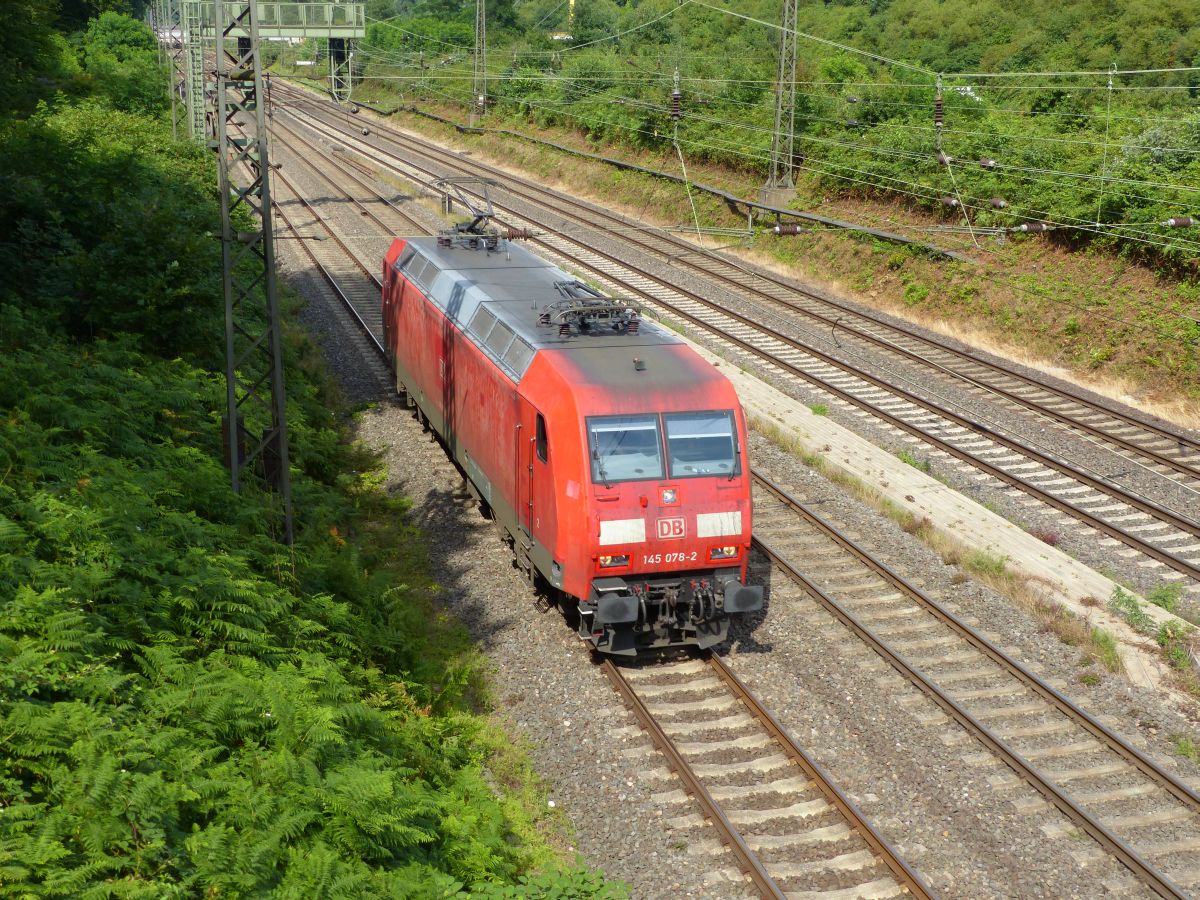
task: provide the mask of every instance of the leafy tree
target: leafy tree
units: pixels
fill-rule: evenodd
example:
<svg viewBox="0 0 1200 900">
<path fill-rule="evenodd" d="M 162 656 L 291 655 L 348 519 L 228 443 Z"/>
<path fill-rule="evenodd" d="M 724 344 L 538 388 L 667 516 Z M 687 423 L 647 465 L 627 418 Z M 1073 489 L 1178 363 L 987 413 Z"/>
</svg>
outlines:
<svg viewBox="0 0 1200 900">
<path fill-rule="evenodd" d="M 36 87 L 37 79 L 51 76 L 59 71 L 63 48 L 51 28 L 58 12 L 57 0 L 11 0 L 5 7 L 4 19 L 0 31 L 0 58 L 5 60 L 5 76 L 0 81 L 0 114 L 30 108 L 38 94 Z"/>
</svg>

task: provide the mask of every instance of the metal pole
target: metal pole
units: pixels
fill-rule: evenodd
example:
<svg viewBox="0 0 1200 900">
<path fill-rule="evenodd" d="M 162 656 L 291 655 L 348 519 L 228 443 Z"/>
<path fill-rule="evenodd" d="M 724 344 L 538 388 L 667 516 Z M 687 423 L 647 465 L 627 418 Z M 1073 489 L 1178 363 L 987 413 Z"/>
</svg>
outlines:
<svg viewBox="0 0 1200 900">
<path fill-rule="evenodd" d="M 481 116 L 486 112 L 487 92 L 486 49 L 486 5 L 485 0 L 476 0 L 475 41 L 473 92 L 471 103 L 470 125 L 474 125 Z"/>
<path fill-rule="evenodd" d="M 798 49 L 795 31 L 798 18 L 798 0 L 782 0 L 782 26 L 776 88 L 774 125 L 771 153 L 771 169 L 766 188 L 776 191 L 791 191 L 794 187 L 792 176 L 794 147 L 794 114 L 796 94 L 796 76 Z"/>
<path fill-rule="evenodd" d="M 281 332 L 274 259 L 268 148 L 263 79 L 260 60 L 256 0 L 229 3 L 214 0 L 214 22 L 216 30 L 215 110 L 214 123 L 221 199 L 223 282 L 225 300 L 227 401 L 226 440 L 233 490 L 241 491 L 247 468 L 261 460 L 268 484 L 279 493 L 283 506 L 283 543 L 291 544 L 294 538 Z M 254 231 L 235 231 L 233 214 L 240 206 L 250 210 Z M 239 166 L 250 174 L 245 185 L 232 176 Z"/>
<path fill-rule="evenodd" d="M 206 137 L 203 56 L 203 38 L 204 30 L 202 0 L 174 0 L 182 6 L 181 14 L 184 66 L 189 133 L 193 140 L 202 141 Z"/>
</svg>

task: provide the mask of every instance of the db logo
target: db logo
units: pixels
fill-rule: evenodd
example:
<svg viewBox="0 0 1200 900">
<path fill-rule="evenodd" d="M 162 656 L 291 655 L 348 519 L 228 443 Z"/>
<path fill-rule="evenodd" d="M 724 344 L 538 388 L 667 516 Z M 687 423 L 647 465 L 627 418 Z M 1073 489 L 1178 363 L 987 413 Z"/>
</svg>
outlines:
<svg viewBox="0 0 1200 900">
<path fill-rule="evenodd" d="M 657 537 L 660 539 L 680 539 L 686 536 L 685 521 L 684 517 L 671 517 L 657 519 Z"/>
</svg>

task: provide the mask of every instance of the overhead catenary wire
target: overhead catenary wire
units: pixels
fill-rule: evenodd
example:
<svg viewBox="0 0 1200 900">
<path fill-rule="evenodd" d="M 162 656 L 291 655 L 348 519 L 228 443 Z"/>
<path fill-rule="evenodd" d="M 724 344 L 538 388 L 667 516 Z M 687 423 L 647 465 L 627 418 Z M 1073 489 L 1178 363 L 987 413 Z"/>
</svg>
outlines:
<svg viewBox="0 0 1200 900">
<path fill-rule="evenodd" d="M 997 163 L 991 169 L 1015 172 L 1030 176 L 1029 180 L 1047 181 L 1036 176 L 1047 176 L 1051 178 L 1069 178 L 1087 181 L 1104 181 L 1127 186 L 1149 187 L 1200 194 L 1200 187 L 1149 181 L 1052 169 Z M 937 158 L 930 154 L 862 142 L 848 141 L 802 133 L 797 133 L 796 139 L 804 142 L 853 149 L 877 156 L 902 158 L 917 161 L 927 161 Z M 751 125 L 718 118 L 701 113 L 690 113 L 689 118 L 704 123 L 745 130 L 749 132 L 769 135 L 772 131 L 767 125 Z M 605 92 L 583 88 L 584 92 L 594 96 L 603 96 L 618 100 L 629 106 L 666 112 L 666 107 L 651 101 L 612 95 Z M 1124 196 L 1147 201 L 1159 201 L 1163 198 L 1150 197 L 1126 191 Z M 944 129 L 950 135 L 957 135 L 963 132 L 953 129 Z M 917 126 L 899 126 L 913 131 Z"/>
<path fill-rule="evenodd" d="M 855 172 L 866 177 L 856 178 L 810 165 L 802 166 L 807 170 L 852 183 L 879 188 L 898 193 L 907 193 L 928 201 L 936 201 L 939 196 L 935 190 L 922 185 L 918 191 L 911 190 L 916 184 L 826 160 L 817 160 L 835 168 Z M 1175 237 L 1171 243 L 1153 240 L 1146 240 L 1123 235 L 1124 239 L 1132 239 L 1155 246 L 1200 247 L 1197 243 Z M 693 143 L 697 146 L 763 160 L 762 156 L 756 157 L 730 145 Z M 1135 227 L 1128 223 L 1100 223 L 1100 227 L 1084 228 L 1099 234 L 1108 233 L 1108 229 Z M 1084 219 L 1073 222 L 1050 222 L 1055 227 L 1081 229 Z M 989 209 L 986 204 L 978 202 L 972 204 L 963 202 L 962 206 L 980 210 Z M 1046 218 L 1031 210 L 1024 210 L 1032 222 Z M 866 148 L 866 149 L 886 154 L 892 152 L 884 148 Z M 847 146 L 862 146 L 843 142 L 828 141 L 834 145 Z M 453 101 L 461 99 L 439 92 L 441 96 Z M 531 106 L 549 109 L 549 104 L 530 104 Z M 1149 200 L 1156 199 L 1127 194 L 1132 197 Z M 1016 207 L 1011 210 L 1015 214 L 1022 212 L 1020 207 Z M 611 122 L 618 127 L 626 127 L 621 123 Z M 908 185 L 909 190 L 896 185 Z M 652 133 L 643 131 L 648 137 Z M 1043 180 L 1033 176 L 1032 180 Z M 1164 223 L 1151 223 L 1159 226 Z"/>
<path fill-rule="evenodd" d="M 643 76 L 632 77 L 609 74 L 591 76 L 584 74 L 573 75 L 512 73 L 489 73 L 489 80 L 504 81 L 539 81 L 547 83 L 575 83 L 591 81 L 647 84 Z M 1025 116 L 1067 116 L 1077 119 L 1106 119 L 1110 121 L 1156 121 L 1173 125 L 1176 120 L 1166 119 L 1147 120 L 1139 117 L 1090 115 L 1085 113 L 1062 113 L 986 108 L 985 112 L 1004 112 Z M 384 81 L 456 80 L 467 77 L 467 73 L 448 72 L 443 74 L 407 75 L 372 73 L 371 78 Z M 1122 149 L 1164 153 L 1200 155 L 1200 148 L 1122 142 Z M 1027 142 L 1103 147 L 1112 143 L 1025 133 L 1023 140 Z M 743 83 L 770 83 L 766 81 L 722 79 L 681 75 L 680 80 L 684 82 Z M 963 128 L 947 127 L 944 133 L 966 136 L 996 138 L 994 133 Z M 919 131 L 924 127 L 910 123 L 885 121 L 873 123 L 872 127 Z M 748 108 L 765 108 L 758 104 L 751 104 L 699 91 L 697 95 Z M 870 99 L 871 104 L 926 108 L 925 104 Z M 806 120 L 842 126 L 845 121 L 807 114 Z M 946 111 L 976 109 L 962 104 L 945 104 Z M 808 92 L 807 96 L 829 100 L 838 99 Z M 856 88 L 857 82 L 831 83 Z M 656 73 L 653 77 L 669 80 L 671 75 Z M 905 85 L 905 89 L 913 89 L 912 85 Z"/>
</svg>

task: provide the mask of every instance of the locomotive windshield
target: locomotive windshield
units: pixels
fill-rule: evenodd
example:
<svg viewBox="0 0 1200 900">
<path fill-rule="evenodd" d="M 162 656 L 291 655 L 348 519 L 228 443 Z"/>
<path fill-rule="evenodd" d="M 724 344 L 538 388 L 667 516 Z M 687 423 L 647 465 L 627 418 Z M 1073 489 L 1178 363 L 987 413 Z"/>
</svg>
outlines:
<svg viewBox="0 0 1200 900">
<path fill-rule="evenodd" d="M 587 423 L 593 482 L 609 485 L 615 482 L 660 479 L 664 478 L 663 447 L 658 414 L 634 416 L 589 417 Z M 733 414 L 729 410 L 663 414 L 662 419 L 671 478 L 725 475 L 731 477 L 739 472 L 739 461 Z"/>
<path fill-rule="evenodd" d="M 732 413 L 727 411 L 674 414 L 664 414 L 671 477 L 676 478 L 704 475 L 732 475 L 737 473 L 738 458 Z"/>
<path fill-rule="evenodd" d="M 589 418 L 587 423 L 594 483 L 606 483 L 663 478 L 663 467 L 661 445 L 657 415 L 617 416 Z"/>
</svg>

